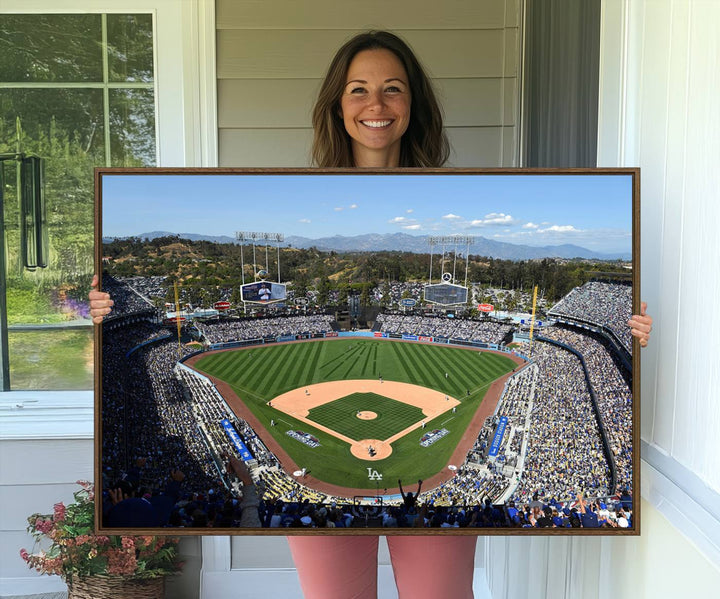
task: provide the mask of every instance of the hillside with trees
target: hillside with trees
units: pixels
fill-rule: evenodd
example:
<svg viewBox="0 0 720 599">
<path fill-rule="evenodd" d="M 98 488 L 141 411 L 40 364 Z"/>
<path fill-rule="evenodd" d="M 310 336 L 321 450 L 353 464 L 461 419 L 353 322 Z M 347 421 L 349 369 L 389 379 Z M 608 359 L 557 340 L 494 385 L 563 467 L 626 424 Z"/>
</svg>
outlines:
<svg viewBox="0 0 720 599">
<path fill-rule="evenodd" d="M 102 245 L 106 272 L 117 277 L 150 276 L 165 276 L 168 291 L 176 280 L 186 292 L 197 291 L 194 295 L 202 297 L 210 290 L 217 287 L 237 289 L 243 282 L 241 263 L 245 264 L 245 282 L 254 281 L 251 246 L 203 241 L 191 241 L 174 235 L 147 240 L 136 238 L 115 239 Z M 304 296 L 309 289 L 320 294 L 319 302 L 326 298 L 331 290 L 339 291 L 338 303 L 344 303 L 350 290 L 361 294 L 361 303 L 367 303 L 367 291 L 385 282 L 428 282 L 431 254 L 386 251 L 344 253 L 286 247 L 280 249 L 280 280 L 289 284 L 296 297 Z M 625 276 L 630 272 L 628 263 L 557 259 L 510 261 L 470 255 L 468 263 L 468 282 L 488 287 L 527 291 L 538 285 L 540 293 L 549 302 L 556 301 L 572 289 L 591 279 L 597 271 Z M 277 280 L 277 250 L 273 247 L 266 266 L 264 250 L 257 249 L 258 270 L 267 267 L 269 280 Z M 465 278 L 465 260 L 458 258 L 456 265 L 457 281 L 463 285 Z M 433 258 L 433 283 L 439 280 L 439 258 L 436 254 Z M 452 258 L 445 267 L 452 271 Z"/>
</svg>

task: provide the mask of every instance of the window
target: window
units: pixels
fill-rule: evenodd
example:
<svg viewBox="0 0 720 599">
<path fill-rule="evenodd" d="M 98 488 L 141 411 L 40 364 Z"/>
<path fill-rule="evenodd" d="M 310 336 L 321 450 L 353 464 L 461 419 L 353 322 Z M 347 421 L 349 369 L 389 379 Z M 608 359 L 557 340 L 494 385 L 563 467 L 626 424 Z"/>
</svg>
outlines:
<svg viewBox="0 0 720 599">
<path fill-rule="evenodd" d="M 91 389 L 93 385 L 92 352 L 92 327 L 85 300 L 93 270 L 93 166 L 152 166 L 157 163 L 153 14 L 4 14 L 0 24 L 0 150 L 3 188 L 2 223 L 3 236 L 0 254 L 4 254 L 5 272 L 0 291 L 6 298 L 6 319 L 0 319 L 0 358 L 4 363 L 3 389 Z M 21 229 L 16 156 L 38 156 L 44 159 L 45 220 L 49 252 L 46 268 L 26 269 L 21 252 Z"/>
</svg>

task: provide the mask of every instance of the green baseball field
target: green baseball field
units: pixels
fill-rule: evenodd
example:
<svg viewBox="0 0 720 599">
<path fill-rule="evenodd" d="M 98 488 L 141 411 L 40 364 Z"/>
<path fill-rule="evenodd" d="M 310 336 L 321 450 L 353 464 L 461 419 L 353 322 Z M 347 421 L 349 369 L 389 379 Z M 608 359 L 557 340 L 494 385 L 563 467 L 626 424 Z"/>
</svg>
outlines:
<svg viewBox="0 0 720 599">
<path fill-rule="evenodd" d="M 375 490 L 396 486 L 398 477 L 410 484 L 437 474 L 447 465 L 492 383 L 518 365 L 509 358 L 496 353 L 444 346 L 379 339 L 346 338 L 261 346 L 211 353 L 192 361 L 193 368 L 214 377 L 228 402 L 240 416 L 246 407 L 261 425 L 256 431 L 270 449 L 279 446 L 297 466 L 319 481 L 344 488 Z M 434 431 L 441 431 L 426 447 L 420 442 Z"/>
</svg>

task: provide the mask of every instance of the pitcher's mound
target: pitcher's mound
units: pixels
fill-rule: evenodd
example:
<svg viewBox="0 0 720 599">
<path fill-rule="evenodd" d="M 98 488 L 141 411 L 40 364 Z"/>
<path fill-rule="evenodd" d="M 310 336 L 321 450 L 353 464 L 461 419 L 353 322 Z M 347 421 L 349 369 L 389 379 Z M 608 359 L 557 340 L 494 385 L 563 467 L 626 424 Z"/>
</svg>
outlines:
<svg viewBox="0 0 720 599">
<path fill-rule="evenodd" d="M 362 420 L 373 420 L 377 418 L 378 417 L 377 413 L 370 411 L 361 411 L 357 413 L 357 417 Z"/>
</svg>

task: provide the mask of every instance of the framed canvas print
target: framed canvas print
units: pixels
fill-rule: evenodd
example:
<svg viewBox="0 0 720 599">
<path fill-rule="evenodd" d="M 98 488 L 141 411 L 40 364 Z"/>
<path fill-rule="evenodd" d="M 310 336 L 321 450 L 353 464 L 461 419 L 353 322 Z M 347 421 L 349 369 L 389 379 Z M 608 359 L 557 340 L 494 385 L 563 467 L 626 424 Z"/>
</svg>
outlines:
<svg viewBox="0 0 720 599">
<path fill-rule="evenodd" d="M 96 528 L 101 532 L 208 534 L 639 534 L 639 506 L 632 500 L 638 487 L 639 357 L 627 321 L 639 308 L 639 171 L 635 169 L 551 170 L 394 169 L 385 171 L 269 169 L 96 169 L 96 261 L 102 289 L 114 299 L 112 312 L 96 330 L 96 488 Z"/>
</svg>

